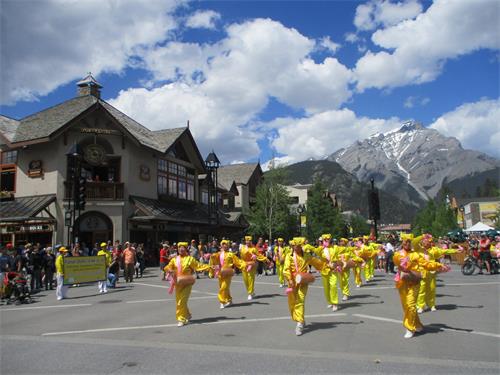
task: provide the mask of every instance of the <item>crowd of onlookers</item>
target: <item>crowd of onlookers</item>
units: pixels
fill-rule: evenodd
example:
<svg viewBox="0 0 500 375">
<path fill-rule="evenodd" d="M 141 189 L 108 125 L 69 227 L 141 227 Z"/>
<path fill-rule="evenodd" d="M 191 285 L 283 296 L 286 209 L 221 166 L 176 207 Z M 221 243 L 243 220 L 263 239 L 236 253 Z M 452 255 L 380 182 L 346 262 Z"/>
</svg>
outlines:
<svg viewBox="0 0 500 375">
<path fill-rule="evenodd" d="M 143 244 L 115 241 L 110 241 L 89 247 L 84 243 L 78 243 L 68 249 L 67 256 L 94 256 L 104 249 L 109 253 L 111 259 L 108 271 L 108 285 L 113 288 L 120 279 L 120 273 L 124 275 L 125 282 L 132 282 L 134 277 L 142 277 L 149 256 L 158 256 L 159 264 L 162 270 L 177 253 L 177 244 L 164 241 L 160 243 L 158 253 L 153 250 L 145 251 Z M 55 263 L 60 245 L 53 246 L 48 245 L 44 247 L 39 244 L 29 244 L 15 248 L 10 243 L 0 246 L 0 268 L 1 294 L 4 298 L 5 276 L 9 273 L 16 273 L 26 277 L 31 294 L 43 289 L 50 290 L 55 289 Z M 467 255 L 477 257 L 482 272 L 483 268 L 490 272 L 489 263 L 492 257 L 500 257 L 500 237 L 483 234 L 473 234 L 459 243 L 447 237 L 436 238 L 435 246 L 446 248 L 464 247 Z M 394 264 L 392 260 L 394 253 L 399 250 L 400 243 L 399 236 L 390 234 L 379 241 L 379 252 L 376 259 L 376 268 L 387 273 L 395 273 Z M 259 253 L 269 259 L 270 263 L 259 262 L 257 271 L 258 275 L 270 275 L 276 273 L 275 265 L 273 261 L 277 240 L 271 241 L 259 237 L 254 245 Z M 215 239 L 209 242 L 197 241 L 192 239 L 188 247 L 188 253 L 201 263 L 208 264 L 211 255 L 219 250 L 219 241 Z M 239 256 L 242 243 L 232 242 L 229 250 Z M 355 243 L 351 238 L 347 246 L 351 246 Z M 320 245 L 322 241 L 318 240 L 316 245 Z M 155 264 L 155 260 L 148 263 Z"/>
</svg>

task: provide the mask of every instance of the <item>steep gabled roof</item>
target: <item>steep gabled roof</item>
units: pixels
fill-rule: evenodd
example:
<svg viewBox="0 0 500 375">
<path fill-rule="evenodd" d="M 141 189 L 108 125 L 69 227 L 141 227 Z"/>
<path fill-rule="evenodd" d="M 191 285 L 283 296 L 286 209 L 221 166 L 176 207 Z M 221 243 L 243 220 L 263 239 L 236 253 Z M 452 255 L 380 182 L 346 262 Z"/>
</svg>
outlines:
<svg viewBox="0 0 500 375">
<path fill-rule="evenodd" d="M 168 150 L 182 134 L 186 131 L 187 127 L 182 127 L 178 128 L 167 129 L 154 131 L 152 133 L 155 140 L 158 145 L 164 152 Z"/>
<path fill-rule="evenodd" d="M 234 180 L 235 184 L 247 184 L 252 176 L 257 169 L 262 173 L 259 163 L 243 163 L 241 164 L 235 164 L 231 165 L 221 166 L 218 171 L 218 181 L 229 191 Z"/>
<path fill-rule="evenodd" d="M 0 136 L 3 136 L 6 140 L 8 142 L 12 142 L 15 136 L 17 129 L 19 125 L 19 121 L 5 116 L 0 115 Z"/>
<path fill-rule="evenodd" d="M 34 114 L 20 120 L 13 142 L 16 143 L 48 137 L 79 115 L 97 103 L 98 99 L 90 95 L 74 98 Z"/>
</svg>

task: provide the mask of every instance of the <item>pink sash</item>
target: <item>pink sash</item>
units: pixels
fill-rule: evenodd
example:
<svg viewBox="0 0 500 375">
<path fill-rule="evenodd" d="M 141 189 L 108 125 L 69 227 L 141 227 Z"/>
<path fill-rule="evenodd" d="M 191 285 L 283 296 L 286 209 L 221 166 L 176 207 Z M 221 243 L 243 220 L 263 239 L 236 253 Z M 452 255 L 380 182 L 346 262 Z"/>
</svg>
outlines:
<svg viewBox="0 0 500 375">
<path fill-rule="evenodd" d="M 176 257 L 177 269 L 177 273 L 178 275 L 182 274 L 181 261 L 181 257 L 179 256 Z"/>
</svg>

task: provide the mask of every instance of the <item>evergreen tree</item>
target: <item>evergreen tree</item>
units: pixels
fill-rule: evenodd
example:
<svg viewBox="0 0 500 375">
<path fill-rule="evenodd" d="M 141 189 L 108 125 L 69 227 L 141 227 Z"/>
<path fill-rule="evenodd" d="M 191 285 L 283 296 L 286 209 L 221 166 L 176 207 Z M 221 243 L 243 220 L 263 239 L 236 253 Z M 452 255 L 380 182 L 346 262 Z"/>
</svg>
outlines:
<svg viewBox="0 0 500 375">
<path fill-rule="evenodd" d="M 458 227 L 454 210 L 449 207 L 444 201 L 436 204 L 433 200 L 429 200 L 427 204 L 416 216 L 413 227 L 413 234 L 418 235 L 425 233 L 430 233 L 436 236 L 442 236 Z"/>
<path fill-rule="evenodd" d="M 286 172 L 281 168 L 276 168 L 267 173 L 264 180 L 256 189 L 256 201 L 254 205 L 246 214 L 250 225 L 249 226 L 248 232 L 255 236 L 264 236 L 271 240 L 278 236 L 288 237 L 292 235 L 296 224 L 296 217 L 290 215 L 289 205 L 290 199 L 288 192 L 283 185 L 286 179 Z"/>
<path fill-rule="evenodd" d="M 307 236 L 311 242 L 320 237 L 323 233 L 331 233 L 333 237 L 338 237 L 346 235 L 346 228 L 338 208 L 334 207 L 330 197 L 328 196 L 326 187 L 324 185 L 320 180 L 316 180 L 313 184 L 308 196 L 306 216 L 307 224 Z"/>
<path fill-rule="evenodd" d="M 350 220 L 350 225 L 352 229 L 352 233 L 351 233 L 353 237 L 356 237 L 364 235 L 369 235 L 370 233 L 370 225 L 368 224 L 366 219 L 360 215 L 353 215 Z"/>
</svg>

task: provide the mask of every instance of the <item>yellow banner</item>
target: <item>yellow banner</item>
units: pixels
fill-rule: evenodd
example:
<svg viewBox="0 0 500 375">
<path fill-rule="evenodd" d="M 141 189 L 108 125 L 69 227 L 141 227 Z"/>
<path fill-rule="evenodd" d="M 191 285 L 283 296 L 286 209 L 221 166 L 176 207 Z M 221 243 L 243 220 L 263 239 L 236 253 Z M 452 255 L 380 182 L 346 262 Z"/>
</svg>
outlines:
<svg viewBox="0 0 500 375">
<path fill-rule="evenodd" d="M 105 256 L 79 256 L 75 257 L 64 257 L 64 285 L 69 285 L 76 284 L 99 281 L 105 281 L 107 277 L 106 273 Z"/>
</svg>

